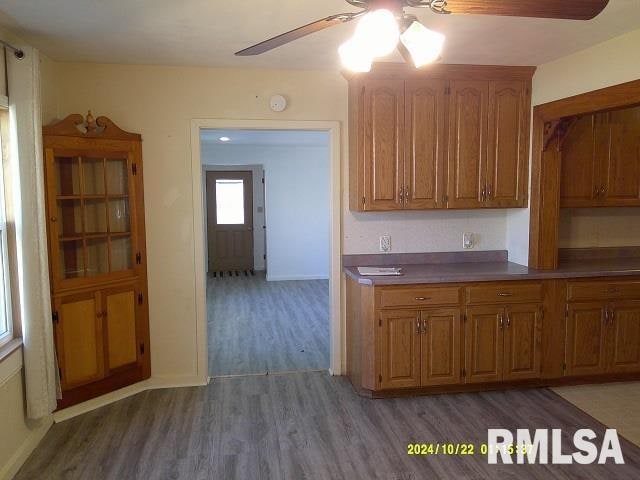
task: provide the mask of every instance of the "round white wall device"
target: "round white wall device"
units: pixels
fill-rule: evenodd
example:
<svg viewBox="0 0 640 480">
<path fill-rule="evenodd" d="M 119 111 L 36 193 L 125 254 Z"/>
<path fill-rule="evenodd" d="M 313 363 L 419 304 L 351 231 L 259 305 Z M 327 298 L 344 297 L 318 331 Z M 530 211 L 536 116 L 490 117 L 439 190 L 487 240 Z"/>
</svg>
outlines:
<svg viewBox="0 0 640 480">
<path fill-rule="evenodd" d="M 272 111 L 277 112 L 281 112 L 285 110 L 287 106 L 287 102 L 285 97 L 281 95 L 275 95 L 271 97 L 270 102 L 270 107 Z"/>
</svg>

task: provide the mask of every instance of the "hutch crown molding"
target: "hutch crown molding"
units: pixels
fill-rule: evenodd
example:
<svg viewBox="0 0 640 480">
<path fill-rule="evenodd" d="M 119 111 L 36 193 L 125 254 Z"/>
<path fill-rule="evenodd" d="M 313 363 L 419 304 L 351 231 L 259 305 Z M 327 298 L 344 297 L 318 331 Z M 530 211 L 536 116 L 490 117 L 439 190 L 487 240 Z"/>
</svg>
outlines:
<svg viewBox="0 0 640 480">
<path fill-rule="evenodd" d="M 105 116 L 94 119 L 90 111 L 86 118 L 78 114 L 70 115 L 61 121 L 43 128 L 48 245 L 55 342 L 62 392 L 59 408 L 71 405 L 150 377 L 150 363 L 142 160 L 140 135 L 123 131 Z"/>
<path fill-rule="evenodd" d="M 349 82 L 349 157 L 350 209 L 356 211 L 499 208 L 526 207 L 528 199 L 528 171 L 531 83 L 535 67 L 478 66 L 468 65 L 433 65 L 426 69 L 416 70 L 405 65 L 379 63 L 368 74 L 345 74 Z"/>
</svg>

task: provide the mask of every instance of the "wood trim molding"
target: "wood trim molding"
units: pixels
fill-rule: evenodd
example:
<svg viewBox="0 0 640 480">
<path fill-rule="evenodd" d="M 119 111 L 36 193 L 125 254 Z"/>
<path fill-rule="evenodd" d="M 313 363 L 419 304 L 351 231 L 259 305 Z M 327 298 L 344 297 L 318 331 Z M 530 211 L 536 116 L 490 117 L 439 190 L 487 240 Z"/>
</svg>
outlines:
<svg viewBox="0 0 640 480">
<path fill-rule="evenodd" d="M 121 140 L 126 140 L 141 141 L 141 135 L 135 133 L 127 132 L 118 127 L 112 120 L 105 116 L 101 116 L 95 119 L 89 109 L 86 118 L 79 114 L 73 114 L 69 115 L 64 119 L 50 125 L 43 127 L 43 134 L 48 135 L 87 138 L 99 138 Z"/>
<path fill-rule="evenodd" d="M 561 159 L 561 147 L 565 136 L 573 123 L 573 116 L 632 106 L 640 104 L 640 79 L 536 106 L 533 110 L 532 145 L 530 235 L 529 267 L 540 269 L 555 269 L 558 265 L 558 241 Z"/>
<path fill-rule="evenodd" d="M 387 62 L 375 62 L 372 67 L 371 71 L 366 73 L 355 73 L 343 70 L 342 75 L 349 80 L 361 78 L 369 78 L 376 77 L 405 79 L 412 78 L 436 78 L 466 80 L 491 80 L 495 79 L 506 80 L 531 80 L 536 70 L 535 66 L 511 66 L 487 65 L 441 64 L 434 64 L 421 68 L 417 68 L 407 64 Z"/>
</svg>

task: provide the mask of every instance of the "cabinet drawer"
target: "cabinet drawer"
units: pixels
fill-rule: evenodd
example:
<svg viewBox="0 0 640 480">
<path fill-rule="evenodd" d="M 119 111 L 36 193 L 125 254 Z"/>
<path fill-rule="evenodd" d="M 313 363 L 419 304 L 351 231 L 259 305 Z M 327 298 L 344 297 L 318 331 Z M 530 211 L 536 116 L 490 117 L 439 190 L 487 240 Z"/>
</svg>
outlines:
<svg viewBox="0 0 640 480">
<path fill-rule="evenodd" d="M 519 283 L 503 283 L 501 284 L 492 284 L 473 286 L 467 288 L 467 302 L 471 304 L 520 303 L 534 303 L 542 301 L 542 283 L 529 283 L 525 284 Z"/>
<path fill-rule="evenodd" d="M 568 285 L 567 297 L 569 301 L 574 301 L 624 298 L 627 299 L 640 299 L 640 281 L 614 281 L 610 282 L 604 281 L 598 281 L 596 282 L 573 282 Z"/>
<path fill-rule="evenodd" d="M 439 288 L 403 288 L 383 289 L 381 293 L 381 307 L 415 306 L 430 305 L 447 305 L 460 303 L 460 287 L 443 287 Z"/>
</svg>

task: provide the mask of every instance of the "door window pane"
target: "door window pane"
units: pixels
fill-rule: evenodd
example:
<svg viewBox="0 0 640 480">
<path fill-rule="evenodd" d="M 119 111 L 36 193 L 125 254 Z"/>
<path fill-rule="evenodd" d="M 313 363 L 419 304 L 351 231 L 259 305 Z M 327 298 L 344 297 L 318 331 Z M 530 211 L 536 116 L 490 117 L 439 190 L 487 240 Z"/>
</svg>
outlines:
<svg viewBox="0 0 640 480">
<path fill-rule="evenodd" d="M 83 244 L 82 240 L 60 241 L 60 266 L 63 278 L 75 278 L 84 276 L 84 263 Z"/>
<path fill-rule="evenodd" d="M 106 202 L 103 200 L 92 200 L 84 200 L 85 224 L 85 233 L 103 233 L 107 232 Z"/>
<path fill-rule="evenodd" d="M 111 237 L 111 272 L 126 270 L 133 268 L 132 263 L 131 240 L 130 236 L 123 236 L 121 237 Z"/>
<path fill-rule="evenodd" d="M 80 191 L 79 158 L 61 157 L 56 157 L 55 159 L 56 189 L 57 187 L 56 193 L 59 195 L 79 195 Z"/>
<path fill-rule="evenodd" d="M 130 229 L 130 224 L 128 202 L 128 198 L 124 198 L 120 199 L 109 199 L 109 222 L 110 232 L 128 232 Z"/>
<path fill-rule="evenodd" d="M 86 241 L 87 249 L 87 261 L 86 276 L 94 276 L 104 274 L 109 272 L 108 257 L 108 242 L 106 236 L 105 238 L 89 239 Z"/>
<path fill-rule="evenodd" d="M 63 237 L 72 237 L 81 236 L 83 231 L 82 222 L 82 209 L 80 200 L 58 200 L 58 215 L 57 220 L 60 225 L 60 235 Z"/>
<path fill-rule="evenodd" d="M 240 179 L 218 179 L 216 182 L 216 220 L 218 225 L 233 225 L 244 224 L 245 220 L 244 203 L 244 182 Z"/>
</svg>

